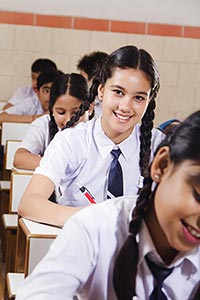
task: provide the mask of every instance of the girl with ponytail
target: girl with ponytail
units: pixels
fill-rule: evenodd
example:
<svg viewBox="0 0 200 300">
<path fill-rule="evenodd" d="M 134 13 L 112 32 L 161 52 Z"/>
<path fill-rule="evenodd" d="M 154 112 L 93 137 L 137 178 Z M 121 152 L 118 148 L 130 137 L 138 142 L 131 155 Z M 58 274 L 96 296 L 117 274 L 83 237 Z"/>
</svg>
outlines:
<svg viewBox="0 0 200 300">
<path fill-rule="evenodd" d="M 92 82 L 87 99 L 83 101 L 78 109 L 67 123 L 64 130 L 56 135 L 48 147 L 21 201 L 20 208 L 20 214 L 27 218 L 55 225 L 62 226 L 67 218 L 82 208 L 92 203 L 99 203 L 107 199 L 109 173 L 113 158 L 111 151 L 119 148 L 121 152 L 119 159 L 123 175 L 123 191 L 122 195 L 127 196 L 135 194 L 143 185 L 144 171 L 152 159 L 152 154 L 164 136 L 159 130 L 153 128 L 155 101 L 160 85 L 158 72 L 155 62 L 148 52 L 133 46 L 126 46 L 118 49 L 106 57 L 101 69 Z M 87 122 L 81 122 L 76 127 L 72 128 L 89 109 L 97 96 L 102 102 L 102 115 Z M 61 185 L 64 187 L 58 206 L 46 201 L 54 188 Z M 37 185 L 37 194 L 35 188 Z"/>
</svg>

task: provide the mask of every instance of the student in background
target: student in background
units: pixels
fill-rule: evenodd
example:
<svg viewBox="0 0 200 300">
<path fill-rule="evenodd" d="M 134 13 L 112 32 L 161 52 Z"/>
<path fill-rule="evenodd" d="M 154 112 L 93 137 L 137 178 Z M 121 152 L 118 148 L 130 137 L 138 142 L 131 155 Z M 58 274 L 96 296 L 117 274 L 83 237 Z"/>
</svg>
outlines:
<svg viewBox="0 0 200 300">
<path fill-rule="evenodd" d="M 8 108 L 19 103 L 24 99 L 28 98 L 32 98 L 34 102 L 35 98 L 36 99 L 38 100 L 37 91 L 37 79 L 41 72 L 45 71 L 46 69 L 53 68 L 57 69 L 57 67 L 55 63 L 51 60 L 46 58 L 41 58 L 34 61 L 31 67 L 31 86 L 27 86 L 19 88 L 16 91 L 3 108 L 3 110 L 7 109 Z"/>
<path fill-rule="evenodd" d="M 84 101 L 66 126 L 66 128 L 71 127 L 79 121 L 80 117 L 84 115 L 97 95 L 102 101 L 102 116 L 87 122 L 81 122 L 74 128 L 64 130 L 56 135 L 47 148 L 38 168 L 37 167 L 19 206 L 19 214 L 30 219 L 62 226 L 67 218 L 83 207 L 94 201 L 98 203 L 104 201 L 108 195 L 108 182 L 110 169 L 113 161 L 113 149 L 121 153 L 118 162 L 123 173 L 121 177 L 121 195 L 134 195 L 142 185 L 142 180 L 138 183 L 140 175 L 144 176 L 144 172 L 152 157 L 152 153 L 163 138 L 163 134 L 153 127 L 155 100 L 159 87 L 159 76 L 157 68 L 152 58 L 145 50 L 130 46 L 125 46 L 115 51 L 108 56 L 99 76 L 95 77 L 89 93 L 88 101 Z M 66 186 L 57 206 L 47 201 L 55 186 Z M 131 175 L 134 169 L 134 176 Z"/>
<path fill-rule="evenodd" d="M 32 123 L 30 128 L 26 136 L 23 141 L 21 146 L 16 152 L 14 159 L 14 166 L 18 168 L 24 169 L 33 170 L 38 166 L 46 148 L 56 133 L 62 129 L 71 118 L 74 114 L 79 108 L 82 102 L 87 100 L 88 92 L 88 87 L 87 82 L 83 76 L 75 73 L 70 74 L 63 74 L 57 77 L 54 81 L 51 87 L 50 92 L 49 113 L 37 119 Z M 79 122 L 88 120 L 88 111 L 80 118 Z M 92 104 L 90 109 L 89 114 L 92 114 Z"/>
<path fill-rule="evenodd" d="M 57 70 L 58 69 L 52 68 L 54 69 L 48 69 L 42 72 L 37 79 L 37 91 L 38 99 L 34 98 L 34 99 L 30 97 L 23 100 L 19 103 L 5 110 L 4 112 L 0 113 L 0 123 L 5 122 L 25 122 L 29 123 L 33 121 L 37 118 L 44 114 L 48 113 L 49 99 L 50 92 L 50 88 L 55 78 L 59 76 L 62 72 Z"/>
<path fill-rule="evenodd" d="M 160 144 L 153 161 L 146 173 L 143 188 L 138 196 L 117 198 L 85 209 L 70 218 L 42 261 L 37 265 L 35 269 L 22 284 L 17 293 L 16 300 L 36 300 L 45 299 L 52 300 L 71 299 L 78 294 L 78 299 L 97 300 L 170 299 L 183 300 L 200 300 L 200 269 L 199 265 L 200 249 L 200 117 L 200 110 L 185 119 L 183 123 L 177 126 L 175 131 Z"/>
<path fill-rule="evenodd" d="M 80 72 L 80 74 L 84 76 L 88 82 L 89 86 L 91 86 L 92 82 L 92 80 L 95 76 L 100 70 L 108 55 L 107 53 L 99 51 L 95 51 L 85 55 L 78 61 L 77 68 Z M 96 117 L 100 116 L 102 112 L 101 101 L 96 96 L 95 103 L 95 115 Z"/>
</svg>

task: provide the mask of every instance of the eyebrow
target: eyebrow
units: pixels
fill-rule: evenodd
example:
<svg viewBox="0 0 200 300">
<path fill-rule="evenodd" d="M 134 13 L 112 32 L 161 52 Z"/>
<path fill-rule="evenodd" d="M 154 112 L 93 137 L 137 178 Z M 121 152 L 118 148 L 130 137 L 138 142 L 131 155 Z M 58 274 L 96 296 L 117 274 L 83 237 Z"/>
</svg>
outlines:
<svg viewBox="0 0 200 300">
<path fill-rule="evenodd" d="M 111 85 L 112 88 L 118 88 L 124 91 L 126 90 L 126 89 L 119 85 Z M 137 91 L 136 94 L 141 94 L 147 96 L 148 96 L 148 93 L 143 91 Z"/>
</svg>

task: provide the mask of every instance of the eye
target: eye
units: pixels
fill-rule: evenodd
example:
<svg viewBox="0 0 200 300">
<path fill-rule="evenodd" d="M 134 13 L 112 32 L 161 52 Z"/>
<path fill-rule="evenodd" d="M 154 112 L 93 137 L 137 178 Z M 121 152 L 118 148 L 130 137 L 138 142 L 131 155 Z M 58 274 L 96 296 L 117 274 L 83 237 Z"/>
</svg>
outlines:
<svg viewBox="0 0 200 300">
<path fill-rule="evenodd" d="M 199 204 L 200 202 L 200 194 L 196 191 L 197 190 L 193 188 L 193 193 L 194 197 Z"/>
<path fill-rule="evenodd" d="M 42 87 L 42 91 L 44 94 L 48 94 L 50 92 L 50 88 L 46 87 L 44 87 L 43 89 Z"/>
<path fill-rule="evenodd" d="M 140 95 L 136 95 L 138 96 L 135 96 L 135 100 L 138 102 L 142 102 L 142 101 L 146 100 L 146 98 Z"/>
<path fill-rule="evenodd" d="M 124 95 L 123 91 L 122 91 L 118 89 L 114 89 L 112 90 L 114 94 L 122 96 L 120 95 Z"/>
</svg>

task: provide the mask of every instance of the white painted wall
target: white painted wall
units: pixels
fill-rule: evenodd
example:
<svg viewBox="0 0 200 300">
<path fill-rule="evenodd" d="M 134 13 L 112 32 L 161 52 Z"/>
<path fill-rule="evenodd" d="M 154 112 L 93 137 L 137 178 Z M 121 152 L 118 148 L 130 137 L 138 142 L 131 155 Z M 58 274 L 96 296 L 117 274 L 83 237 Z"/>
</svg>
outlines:
<svg viewBox="0 0 200 300">
<path fill-rule="evenodd" d="M 97 0 L 0 0 L 0 10 L 36 13 L 44 14 L 78 16 L 103 19 L 120 20 L 131 21 L 148 22 L 170 24 L 175 24 L 195 26 L 200 26 L 200 0 L 101 0 L 103 1 Z"/>
</svg>

